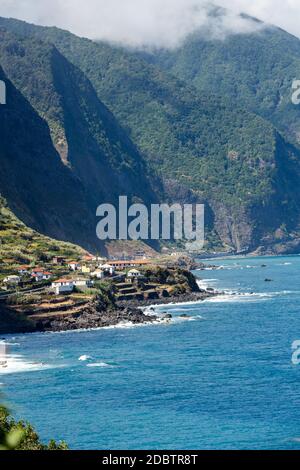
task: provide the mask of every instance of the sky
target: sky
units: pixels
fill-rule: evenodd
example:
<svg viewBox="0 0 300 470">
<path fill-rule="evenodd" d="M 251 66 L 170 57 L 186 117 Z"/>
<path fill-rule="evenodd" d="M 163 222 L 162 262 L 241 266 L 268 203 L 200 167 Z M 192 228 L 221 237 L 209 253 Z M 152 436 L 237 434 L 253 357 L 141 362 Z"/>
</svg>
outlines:
<svg viewBox="0 0 300 470">
<path fill-rule="evenodd" d="M 0 0 L 0 16 L 12 17 L 43 25 L 56 26 L 69 30 L 76 34 L 94 39 L 101 39 L 137 47 L 177 47 L 189 33 L 201 28 L 211 36 L 221 39 L 230 34 L 256 31 L 262 28 L 256 23 L 239 17 L 238 13 L 243 12 L 247 13 L 269 23 L 279 26 L 300 38 L 300 0 L 244 0 L 210 0 L 231 11 L 217 22 L 212 23 L 209 17 L 207 7 L 207 0 L 60 0 Z"/>
</svg>

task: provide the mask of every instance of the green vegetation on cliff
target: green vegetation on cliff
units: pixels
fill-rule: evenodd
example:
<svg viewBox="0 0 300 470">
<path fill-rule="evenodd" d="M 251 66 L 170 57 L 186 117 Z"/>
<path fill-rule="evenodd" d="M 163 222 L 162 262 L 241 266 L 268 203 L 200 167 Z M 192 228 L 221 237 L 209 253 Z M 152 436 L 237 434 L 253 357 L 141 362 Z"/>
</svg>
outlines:
<svg viewBox="0 0 300 470">
<path fill-rule="evenodd" d="M 230 35 L 222 40 L 210 40 L 199 32 L 190 36 L 177 50 L 171 51 L 162 50 L 146 58 L 181 79 L 194 86 L 201 92 L 216 93 L 228 98 L 235 105 L 241 106 L 262 116 L 271 122 L 290 139 L 299 144 L 300 108 L 292 103 L 292 82 L 300 77 L 300 56 L 299 39 L 276 27 L 266 26 L 256 33 L 248 34 Z"/>
<path fill-rule="evenodd" d="M 182 188 L 189 188 L 192 201 L 205 202 L 209 221 L 209 245 L 212 249 L 221 239 L 223 246 L 240 251 L 254 249 L 261 245 L 273 243 L 280 227 L 284 225 L 289 236 L 299 237 L 300 201 L 299 191 L 300 175 L 299 150 L 285 139 L 292 135 L 276 118 L 282 111 L 290 123 L 299 111 L 290 107 L 287 95 L 289 79 L 298 69 L 298 40 L 273 27 L 256 35 L 238 35 L 223 41 L 206 41 L 198 34 L 189 39 L 183 47 L 175 51 L 165 51 L 149 56 L 104 43 L 97 43 L 55 28 L 39 27 L 15 20 L 0 19 L 0 25 L 16 37 L 12 40 L 26 49 L 21 59 L 13 47 L 2 49 L 5 70 L 10 74 L 15 84 L 50 125 L 52 137 L 61 155 L 64 155 L 60 129 L 68 129 L 68 120 L 61 121 L 63 114 L 70 117 L 73 107 L 81 123 L 82 111 L 86 110 L 85 116 L 95 130 L 94 120 L 88 109 L 97 109 L 90 104 L 97 98 L 92 88 L 90 100 L 85 94 L 69 94 L 68 83 L 81 84 L 80 91 L 92 86 L 100 100 L 113 114 L 145 160 L 164 180 L 166 190 L 164 198 L 175 196 L 168 193 L 169 181 L 178 183 L 178 199 Z M 11 61 L 21 67 L 27 77 L 31 70 L 26 51 L 32 56 L 40 75 L 47 71 L 45 91 L 55 89 L 51 106 L 47 100 L 48 93 L 36 92 L 29 83 L 28 87 L 9 65 Z M 91 172 L 86 170 L 86 160 L 80 141 L 68 147 L 69 164 L 72 158 L 77 176 L 85 180 L 85 187 L 93 187 Z M 136 168 L 135 175 L 143 173 L 148 181 L 148 172 L 141 171 L 143 164 L 135 166 L 136 159 L 126 159 L 129 168 Z M 52 67 L 39 65 L 40 54 L 42 63 L 52 47 Z M 124 175 L 123 161 L 117 158 L 111 168 Z M 288 80 L 283 80 L 285 69 L 293 61 Z M 74 136 L 77 128 L 71 125 L 65 136 Z M 53 64 L 57 61 L 66 66 L 58 68 Z M 284 50 L 289 43 L 291 47 L 284 56 Z M 109 184 L 113 193 L 117 187 Z M 78 106 L 79 95 L 83 102 Z M 126 178 L 125 186 L 131 188 Z M 135 187 L 147 187 L 144 183 Z M 156 191 L 158 199 L 163 196 Z M 97 133 L 92 136 L 97 142 Z"/>
<path fill-rule="evenodd" d="M 18 217 L 28 225 L 49 236 L 78 243 L 90 250 L 100 250 L 103 246 L 96 236 L 96 209 L 101 203 L 116 202 L 119 196 L 125 194 L 133 201 L 155 202 L 158 192 L 155 175 L 149 172 L 142 156 L 113 115 L 99 99 L 91 84 L 82 71 L 67 60 L 54 46 L 34 38 L 22 38 L 0 28 L 0 78 L 7 83 L 7 105 L 0 108 L 1 167 L 0 180 L 0 191 Z M 157 191 L 152 191 L 152 182 Z"/>
<path fill-rule="evenodd" d="M 3 197 L 0 197 L 0 269 L 3 275 L 5 271 L 10 274 L 12 267 L 24 264 L 30 264 L 35 265 L 45 261 L 49 261 L 55 256 L 61 256 L 67 258 L 76 258 L 84 255 L 84 250 L 77 246 L 72 244 L 55 240 L 42 235 L 28 227 L 24 224 L 12 213 Z"/>
</svg>

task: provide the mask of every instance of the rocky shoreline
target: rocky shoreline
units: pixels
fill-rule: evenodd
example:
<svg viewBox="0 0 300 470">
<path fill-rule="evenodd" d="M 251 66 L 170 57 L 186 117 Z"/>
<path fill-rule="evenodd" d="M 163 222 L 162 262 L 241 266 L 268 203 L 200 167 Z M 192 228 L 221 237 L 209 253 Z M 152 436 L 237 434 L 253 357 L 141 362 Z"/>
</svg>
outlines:
<svg viewBox="0 0 300 470">
<path fill-rule="evenodd" d="M 83 312 L 77 314 L 61 316 L 61 318 L 48 316 L 46 319 L 41 318 L 37 321 L 35 331 L 44 332 L 59 332 L 63 331 L 93 329 L 116 326 L 125 323 L 130 323 L 134 325 L 143 324 L 149 324 L 160 321 L 164 321 L 165 318 L 156 316 L 153 309 L 153 315 L 144 314 L 141 307 L 151 306 L 164 304 L 168 305 L 177 303 L 181 303 L 202 301 L 210 297 L 218 295 L 218 292 L 212 292 L 202 291 L 174 296 L 172 297 L 146 301 L 137 301 L 117 302 L 115 308 L 104 310 L 99 310 L 97 302 L 93 301 Z"/>
<path fill-rule="evenodd" d="M 1 334 L 27 333 L 38 332 L 59 332 L 77 330 L 84 330 L 109 327 L 117 326 L 123 323 L 129 323 L 135 325 L 149 324 L 166 320 L 166 316 L 156 316 L 154 306 L 163 304 L 167 305 L 190 302 L 198 302 L 214 296 L 219 295 L 219 293 L 214 291 L 197 291 L 153 300 L 140 301 L 136 300 L 115 302 L 116 304 L 108 308 L 104 308 L 102 304 L 96 300 L 92 301 L 79 312 L 56 315 L 35 315 L 35 318 L 22 319 L 23 322 L 18 325 L 14 315 L 14 322 L 1 329 Z M 142 307 L 153 306 L 153 314 L 149 315 L 144 313 Z M 171 315 L 168 315 L 169 320 Z"/>
<path fill-rule="evenodd" d="M 208 298 L 213 297 L 220 294 L 219 292 L 212 290 L 200 290 L 202 291 L 182 294 L 174 296 L 166 297 L 162 297 L 158 299 L 148 300 L 140 300 L 142 301 L 133 300 L 125 302 L 117 302 L 117 305 L 121 308 L 126 306 L 132 308 L 138 308 L 150 306 L 161 305 L 165 304 L 170 305 L 180 303 L 194 302 L 203 301 Z"/>
</svg>

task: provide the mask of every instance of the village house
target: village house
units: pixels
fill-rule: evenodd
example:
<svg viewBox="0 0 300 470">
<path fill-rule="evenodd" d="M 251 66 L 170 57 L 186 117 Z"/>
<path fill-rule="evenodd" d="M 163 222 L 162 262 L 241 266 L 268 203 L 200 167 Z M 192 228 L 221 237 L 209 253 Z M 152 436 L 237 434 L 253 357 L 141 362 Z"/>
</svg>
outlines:
<svg viewBox="0 0 300 470">
<path fill-rule="evenodd" d="M 104 271 L 105 274 L 114 275 L 115 271 L 115 268 L 111 265 L 108 263 L 106 264 L 100 265 L 99 268 Z"/>
<path fill-rule="evenodd" d="M 52 282 L 52 284 L 51 286 L 54 291 L 56 295 L 63 294 L 65 294 L 73 292 L 74 288 L 74 285 L 73 280 L 67 279 L 59 279 L 59 280 Z"/>
<path fill-rule="evenodd" d="M 37 282 L 40 282 L 46 280 L 50 280 L 52 276 L 52 273 L 44 271 L 44 272 L 39 273 L 35 273 L 30 276 Z"/>
<path fill-rule="evenodd" d="M 62 266 L 66 264 L 66 259 L 63 257 L 57 256 L 52 259 L 52 264 L 57 265 L 58 265 Z"/>
<path fill-rule="evenodd" d="M 99 279 L 103 279 L 105 276 L 105 274 L 103 270 L 101 269 L 96 269 L 95 271 L 91 273 L 91 277 Z"/>
<path fill-rule="evenodd" d="M 127 281 L 132 283 L 136 282 L 140 282 L 144 280 L 145 279 L 142 273 L 139 271 L 135 269 L 131 269 L 127 274 Z"/>
<path fill-rule="evenodd" d="M 130 270 L 127 274 L 127 278 L 131 279 L 134 278 L 132 279 L 136 278 L 140 278 L 143 277 L 143 276 L 140 271 L 136 270 L 137 269 L 134 269 Z"/>
<path fill-rule="evenodd" d="M 81 268 L 81 272 L 84 274 L 89 274 L 91 272 L 91 268 L 89 266 L 83 265 Z"/>
<path fill-rule="evenodd" d="M 138 250 L 136 251 L 135 251 L 133 255 L 134 259 L 146 259 L 146 253 L 142 250 Z"/>
<path fill-rule="evenodd" d="M 94 284 L 93 281 L 86 279 L 74 279 L 72 280 L 74 287 L 92 288 Z"/>
<path fill-rule="evenodd" d="M 86 254 L 88 255 L 84 255 L 82 258 L 83 261 L 88 262 L 92 262 L 97 261 L 97 257 L 90 254 Z"/>
<path fill-rule="evenodd" d="M 120 261 L 109 261 L 108 264 L 118 270 L 122 270 L 130 268 L 135 268 L 145 266 L 150 264 L 150 261 L 148 260 L 131 260 L 125 261 L 127 260 L 124 260 Z"/>
<path fill-rule="evenodd" d="M 43 268 L 37 267 L 33 269 L 31 273 L 31 277 L 34 278 L 42 278 L 43 274 L 45 270 Z"/>
<path fill-rule="evenodd" d="M 76 261 L 70 261 L 68 262 L 68 266 L 72 271 L 76 271 L 80 269 L 81 268 L 80 263 L 79 263 Z"/>
<path fill-rule="evenodd" d="M 8 276 L 3 280 L 4 285 L 7 286 L 16 286 L 20 284 L 21 280 L 20 276 L 12 275 Z"/>
<path fill-rule="evenodd" d="M 18 271 L 19 275 L 23 276 L 24 275 L 29 273 L 29 266 L 27 265 L 22 265 L 24 266 L 19 266 Z"/>
<path fill-rule="evenodd" d="M 45 270 L 44 268 L 40 267 L 34 267 L 36 268 L 32 269 L 31 274 L 40 274 L 44 272 Z"/>
</svg>

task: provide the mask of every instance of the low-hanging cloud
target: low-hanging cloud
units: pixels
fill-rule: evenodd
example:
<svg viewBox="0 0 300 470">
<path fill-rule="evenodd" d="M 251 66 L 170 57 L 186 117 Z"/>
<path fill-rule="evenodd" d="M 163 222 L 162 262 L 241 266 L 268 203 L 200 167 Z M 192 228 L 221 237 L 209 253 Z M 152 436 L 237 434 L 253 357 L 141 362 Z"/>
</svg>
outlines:
<svg viewBox="0 0 300 470">
<path fill-rule="evenodd" d="M 164 47 L 173 48 L 179 45 L 187 35 L 197 30 L 201 30 L 210 37 L 221 39 L 229 34 L 240 33 L 247 33 L 261 29 L 262 25 L 249 19 L 239 16 L 240 12 L 248 13 L 269 21 L 273 20 L 270 13 L 279 12 L 281 0 L 223 0 L 217 1 L 218 5 L 228 8 L 227 13 L 213 19 L 210 14 L 212 1 L 208 4 L 208 0 L 83 0 L 29 0 L 0 0 L 0 15 L 13 17 L 43 25 L 56 26 L 70 30 L 76 34 L 94 39 L 111 41 L 137 47 Z M 285 0 L 292 12 L 295 10 L 297 0 Z M 300 17 L 298 13 L 298 25 Z"/>
</svg>

